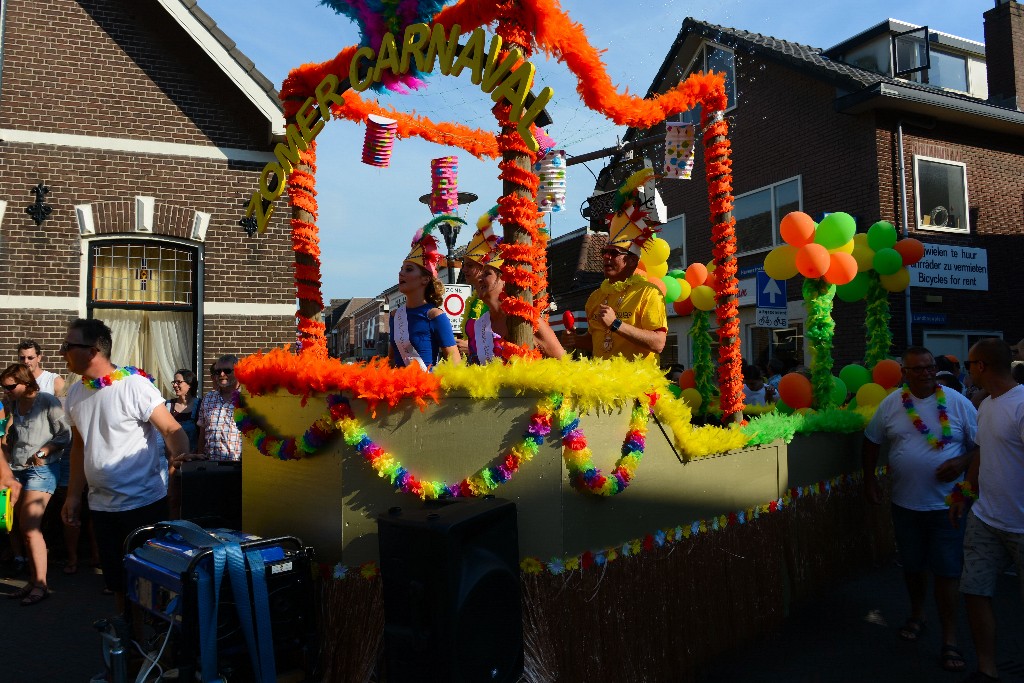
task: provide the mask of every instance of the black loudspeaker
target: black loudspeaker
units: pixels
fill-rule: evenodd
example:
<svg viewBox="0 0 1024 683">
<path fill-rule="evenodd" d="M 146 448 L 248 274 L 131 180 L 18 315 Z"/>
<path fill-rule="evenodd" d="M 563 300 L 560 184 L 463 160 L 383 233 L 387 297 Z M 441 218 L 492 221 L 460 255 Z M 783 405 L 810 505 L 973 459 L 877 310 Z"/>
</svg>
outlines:
<svg viewBox="0 0 1024 683">
<path fill-rule="evenodd" d="M 231 529 L 242 529 L 242 470 L 240 461 L 225 461 L 199 460 L 182 463 L 180 470 L 181 484 L 181 518 L 195 522 L 205 527 L 219 527 Z"/>
<path fill-rule="evenodd" d="M 378 517 L 380 564 L 384 600 L 386 680 L 390 683 L 417 682 L 474 683 L 478 682 L 515 683 L 523 673 L 523 639 L 519 571 L 517 518 L 515 503 L 490 497 L 484 499 L 437 501 L 415 507 L 393 508 Z"/>
</svg>

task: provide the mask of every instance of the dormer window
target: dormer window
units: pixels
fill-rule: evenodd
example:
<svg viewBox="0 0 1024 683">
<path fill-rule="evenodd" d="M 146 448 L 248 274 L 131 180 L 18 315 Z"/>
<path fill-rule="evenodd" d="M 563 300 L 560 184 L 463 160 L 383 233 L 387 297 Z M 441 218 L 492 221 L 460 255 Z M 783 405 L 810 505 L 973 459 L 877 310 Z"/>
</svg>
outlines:
<svg viewBox="0 0 1024 683">
<path fill-rule="evenodd" d="M 681 83 L 694 72 L 713 72 L 725 74 L 725 86 L 727 98 L 726 112 L 736 107 L 735 60 L 733 51 L 725 47 L 711 43 L 705 42 L 701 47 L 688 68 L 680 80 Z M 699 104 L 692 109 L 679 115 L 675 120 L 696 125 L 700 124 L 701 108 Z"/>
<path fill-rule="evenodd" d="M 920 27 L 905 32 L 894 34 L 892 38 L 893 52 L 893 71 L 895 76 L 917 83 L 969 93 L 968 65 L 966 56 L 938 47 L 932 37 L 927 27 Z"/>
</svg>

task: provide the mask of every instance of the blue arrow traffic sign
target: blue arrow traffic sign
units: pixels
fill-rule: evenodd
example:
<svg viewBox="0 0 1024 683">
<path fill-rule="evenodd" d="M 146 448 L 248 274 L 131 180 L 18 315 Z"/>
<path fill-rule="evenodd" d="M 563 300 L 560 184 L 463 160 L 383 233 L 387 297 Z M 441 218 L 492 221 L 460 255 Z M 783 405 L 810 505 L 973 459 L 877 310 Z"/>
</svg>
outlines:
<svg viewBox="0 0 1024 683">
<path fill-rule="evenodd" d="M 787 280 L 776 280 L 769 277 L 762 269 L 756 272 L 757 304 L 757 308 L 776 308 L 785 309 L 787 306 L 786 289 Z"/>
</svg>

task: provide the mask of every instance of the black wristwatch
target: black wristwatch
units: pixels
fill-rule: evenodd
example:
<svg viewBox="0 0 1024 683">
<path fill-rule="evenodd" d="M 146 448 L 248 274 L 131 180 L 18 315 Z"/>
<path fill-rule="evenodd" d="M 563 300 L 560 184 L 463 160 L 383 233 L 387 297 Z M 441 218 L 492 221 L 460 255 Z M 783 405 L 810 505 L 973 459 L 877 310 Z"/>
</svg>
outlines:
<svg viewBox="0 0 1024 683">
<path fill-rule="evenodd" d="M 622 324 L 622 320 L 617 318 L 610 324 L 609 328 L 613 332 L 617 332 Z"/>
</svg>

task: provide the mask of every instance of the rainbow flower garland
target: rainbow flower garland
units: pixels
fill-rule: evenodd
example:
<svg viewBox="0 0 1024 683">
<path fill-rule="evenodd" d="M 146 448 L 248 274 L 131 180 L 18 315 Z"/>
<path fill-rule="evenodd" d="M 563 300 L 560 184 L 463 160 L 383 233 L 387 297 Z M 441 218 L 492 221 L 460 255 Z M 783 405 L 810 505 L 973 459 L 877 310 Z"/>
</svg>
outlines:
<svg viewBox="0 0 1024 683">
<path fill-rule="evenodd" d="M 579 555 L 564 557 L 553 557 L 547 561 L 534 557 L 524 557 L 520 562 L 520 570 L 526 574 L 540 574 L 546 571 L 553 575 L 604 567 L 608 563 L 621 558 L 631 557 L 704 534 L 720 531 L 745 524 L 764 516 L 783 511 L 793 505 L 794 501 L 820 495 L 829 495 L 843 487 L 848 488 L 858 484 L 862 479 L 862 474 L 858 472 L 839 476 L 804 486 L 790 488 L 779 499 L 741 510 L 669 528 L 659 529 L 640 538 L 630 540 L 616 546 L 586 551 Z M 321 578 L 342 580 L 355 573 L 347 566 L 339 562 L 335 565 L 320 564 Z M 379 577 L 379 570 L 375 562 L 366 562 L 358 566 L 358 573 L 363 579 L 372 580 Z M 886 476 L 889 470 L 885 465 L 876 468 L 876 477 Z"/>
<path fill-rule="evenodd" d="M 275 457 L 282 460 L 299 460 L 305 455 L 314 455 L 324 448 L 338 429 L 336 422 L 341 419 L 344 410 L 348 405 L 347 401 L 339 395 L 328 395 L 326 399 L 329 410 L 328 414 L 320 418 L 299 437 L 284 437 L 268 434 L 265 428 L 260 426 L 246 408 L 239 392 L 234 393 L 234 420 L 240 432 L 253 443 L 259 452 L 266 456 Z"/>
<path fill-rule="evenodd" d="M 654 394 L 637 400 L 632 410 L 629 429 L 622 446 L 622 455 L 614 464 L 611 476 L 604 477 L 592 462 L 592 453 L 587 443 L 586 438 L 579 426 L 579 417 L 568 400 L 560 401 L 558 414 L 562 438 L 562 449 L 563 459 L 569 472 L 571 485 L 579 490 L 603 496 L 613 496 L 625 490 L 634 477 L 644 452 L 649 415 L 658 395 Z"/>
<path fill-rule="evenodd" d="M 940 450 L 952 441 L 952 431 L 947 412 L 946 396 L 940 384 L 936 386 L 936 395 L 939 419 L 942 433 L 941 440 L 932 434 L 928 426 L 921 418 L 914 405 L 908 386 L 904 383 L 901 394 L 902 402 L 907 414 L 916 428 L 926 439 L 933 449 Z"/>
<path fill-rule="evenodd" d="M 499 465 L 485 467 L 455 485 L 440 481 L 421 481 L 382 447 L 371 440 L 364 429 L 355 418 L 348 401 L 342 398 L 337 405 L 337 418 L 335 425 L 342 433 L 347 444 L 354 447 L 371 465 L 381 478 L 386 478 L 397 491 L 414 494 L 425 500 L 459 497 L 473 497 L 487 494 L 508 481 L 517 473 L 521 465 L 529 461 L 536 455 L 546 436 L 550 433 L 556 402 L 561 399 L 557 395 L 541 399 L 521 442 L 511 448 Z"/>
<path fill-rule="evenodd" d="M 138 375 L 148 379 L 155 384 L 155 379 L 143 370 L 133 366 L 124 366 L 118 368 L 113 372 L 99 378 L 88 380 L 83 377 L 81 381 L 83 386 L 89 389 L 96 390 L 109 386 L 115 382 L 119 381 L 133 375 Z"/>
</svg>

